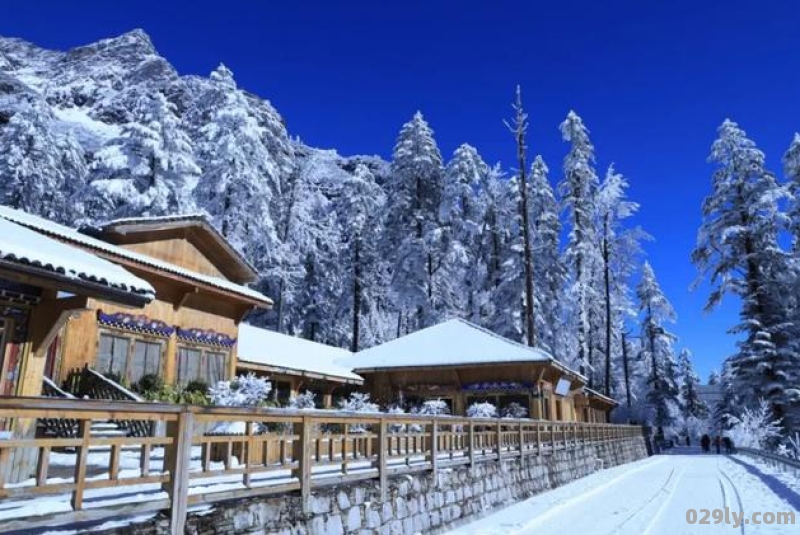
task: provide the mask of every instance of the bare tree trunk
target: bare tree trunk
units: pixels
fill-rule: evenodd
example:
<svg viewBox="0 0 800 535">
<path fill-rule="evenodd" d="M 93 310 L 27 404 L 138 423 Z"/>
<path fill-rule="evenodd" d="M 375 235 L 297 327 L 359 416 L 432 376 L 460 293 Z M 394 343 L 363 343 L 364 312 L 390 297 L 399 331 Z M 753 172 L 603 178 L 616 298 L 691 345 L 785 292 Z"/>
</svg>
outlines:
<svg viewBox="0 0 800 535">
<path fill-rule="evenodd" d="M 609 233 L 609 215 L 607 212 L 604 217 L 603 257 L 604 263 L 605 308 L 606 319 L 605 334 L 605 366 L 604 389 L 604 395 L 610 397 L 611 373 L 611 351 L 612 329 L 611 304 L 610 260 Z"/>
<path fill-rule="evenodd" d="M 527 116 L 522 108 L 521 88 L 517 85 L 516 100 L 514 107 L 516 114 L 513 127 L 509 126 L 516 138 L 518 162 L 520 177 L 519 185 L 520 191 L 520 207 L 523 233 L 523 258 L 525 277 L 525 322 L 526 338 L 528 346 L 534 346 L 536 341 L 533 299 L 533 266 L 528 207 L 528 197 L 526 171 L 526 153 L 525 136 L 527 128 Z"/>
<path fill-rule="evenodd" d="M 359 347 L 360 329 L 361 299 L 362 284 L 361 283 L 361 270 L 360 251 L 361 245 L 360 238 L 355 238 L 354 249 L 354 255 L 353 302 L 352 330 L 351 349 L 353 353 L 357 352 Z"/>
<path fill-rule="evenodd" d="M 632 400 L 630 383 L 629 366 L 627 344 L 627 336 L 623 331 L 622 336 L 622 352 L 623 362 L 624 378 L 626 393 L 626 401 L 628 409 L 630 410 L 632 406 Z"/>
</svg>

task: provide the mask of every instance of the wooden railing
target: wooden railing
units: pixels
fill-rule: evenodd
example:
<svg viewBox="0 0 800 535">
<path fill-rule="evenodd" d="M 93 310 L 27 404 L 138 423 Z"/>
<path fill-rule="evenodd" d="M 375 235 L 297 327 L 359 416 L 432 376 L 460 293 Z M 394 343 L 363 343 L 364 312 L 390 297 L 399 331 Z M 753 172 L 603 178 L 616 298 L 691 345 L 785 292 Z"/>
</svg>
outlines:
<svg viewBox="0 0 800 535">
<path fill-rule="evenodd" d="M 386 499 L 389 476 L 415 472 L 435 472 L 441 468 L 551 453 L 597 443 L 609 443 L 642 435 L 641 427 L 533 420 L 485 419 L 307 411 L 291 412 L 273 409 L 249 409 L 38 398 L 0 398 L 0 419 L 75 419 L 79 424 L 76 438 L 45 438 L 0 440 L 0 461 L 13 449 L 32 448 L 38 451 L 38 465 L 30 480 L 21 484 L 0 484 L 0 501 L 18 499 L 24 515 L 26 500 L 48 494 L 62 495 L 70 503 L 69 512 L 0 521 L 0 531 L 26 529 L 168 510 L 173 533 L 183 533 L 188 507 L 224 500 L 299 491 L 304 508 L 308 508 L 313 488 L 368 479 L 377 479 L 381 499 Z M 92 437 L 91 421 L 128 420 L 146 423 L 166 421 L 166 437 Z M 67 463 L 69 474 L 55 473 L 50 463 L 51 451 L 74 448 L 74 465 Z M 202 430 L 233 423 L 245 432 L 239 435 L 198 434 Z M 118 495 L 132 496 L 119 505 Z M 64 471 L 63 452 L 58 470 Z"/>
<path fill-rule="evenodd" d="M 79 398 L 87 397 L 91 399 L 127 402 L 144 402 L 143 398 L 88 366 L 76 369 L 71 372 L 66 382 L 70 391 Z M 152 426 L 145 422 L 134 420 L 117 420 L 113 421 L 130 436 L 143 437 L 152 436 Z"/>
</svg>

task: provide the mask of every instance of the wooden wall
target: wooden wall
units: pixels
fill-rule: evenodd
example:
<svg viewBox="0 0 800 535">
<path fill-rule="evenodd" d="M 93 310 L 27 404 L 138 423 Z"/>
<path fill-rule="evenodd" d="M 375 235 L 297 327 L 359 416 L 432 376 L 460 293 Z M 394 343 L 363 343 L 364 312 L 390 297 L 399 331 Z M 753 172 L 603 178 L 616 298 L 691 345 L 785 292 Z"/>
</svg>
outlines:
<svg viewBox="0 0 800 535">
<path fill-rule="evenodd" d="M 225 279 L 223 273 L 204 255 L 190 242 L 182 238 L 175 238 L 141 243 L 122 244 L 121 247 L 174 264 L 199 273 Z"/>
<path fill-rule="evenodd" d="M 230 317 L 221 316 L 186 306 L 176 309 L 172 303 L 156 300 L 147 305 L 142 309 L 134 309 L 91 299 L 88 304 L 88 309 L 69 319 L 64 332 L 61 354 L 61 373 L 57 381 L 63 381 L 71 370 L 82 367 L 87 364 L 91 366 L 95 361 L 98 345 L 100 327 L 97 321 L 97 311 L 101 309 L 104 313 L 111 314 L 121 312 L 138 315 L 145 315 L 151 320 L 159 320 L 171 326 L 177 326 L 185 329 L 194 328 L 215 331 L 234 338 L 238 338 L 238 328 L 237 321 Z M 174 333 L 167 341 L 164 357 L 164 381 L 172 384 L 176 379 L 177 351 L 176 335 Z M 236 345 L 231 350 L 228 374 L 234 376 L 236 368 Z"/>
<path fill-rule="evenodd" d="M 473 383 L 511 381 L 538 385 L 539 395 L 530 395 L 528 407 L 530 417 L 556 419 L 563 421 L 579 421 L 580 415 L 576 409 L 575 398 L 582 390 L 574 388 L 564 397 L 554 395 L 554 385 L 563 374 L 559 369 L 544 363 L 522 363 L 502 365 L 459 367 L 433 367 L 393 370 L 389 369 L 372 372 L 359 372 L 365 379 L 365 388 L 373 398 L 384 405 L 396 401 L 401 391 L 407 399 L 410 395 L 426 399 L 447 398 L 452 400 L 453 412 L 458 415 L 465 415 L 469 396 L 481 397 L 485 393 L 464 391 L 464 386 Z M 526 395 L 526 391 L 510 392 L 486 392 L 486 395 Z"/>
</svg>

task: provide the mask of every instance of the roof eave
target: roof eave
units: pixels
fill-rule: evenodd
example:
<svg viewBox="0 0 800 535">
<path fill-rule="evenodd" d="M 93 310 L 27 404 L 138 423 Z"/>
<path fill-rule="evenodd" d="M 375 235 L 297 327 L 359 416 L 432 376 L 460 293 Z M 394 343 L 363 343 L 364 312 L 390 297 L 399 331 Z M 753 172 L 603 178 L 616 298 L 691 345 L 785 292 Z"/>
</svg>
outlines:
<svg viewBox="0 0 800 535">
<path fill-rule="evenodd" d="M 10 261 L 6 259 L 0 259 L 0 270 L 12 278 L 14 272 L 49 282 L 62 291 L 84 295 L 95 298 L 107 300 L 124 305 L 140 308 L 151 302 L 155 296 L 150 293 L 142 291 L 129 291 L 85 279 L 70 277 L 53 271 L 28 264 Z"/>
<path fill-rule="evenodd" d="M 345 377 L 333 374 L 328 374 L 306 370 L 249 361 L 243 359 L 239 357 L 237 363 L 237 367 L 258 371 L 303 377 L 346 384 L 363 385 L 364 380 L 351 377 Z"/>
</svg>

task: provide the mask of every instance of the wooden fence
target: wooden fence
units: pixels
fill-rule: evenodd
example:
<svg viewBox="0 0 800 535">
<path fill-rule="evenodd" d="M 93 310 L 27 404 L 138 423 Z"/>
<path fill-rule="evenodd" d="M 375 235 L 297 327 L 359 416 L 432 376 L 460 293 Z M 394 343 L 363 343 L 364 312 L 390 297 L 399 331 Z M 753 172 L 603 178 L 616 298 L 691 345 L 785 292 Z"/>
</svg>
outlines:
<svg viewBox="0 0 800 535">
<path fill-rule="evenodd" d="M 618 441 L 641 435 L 641 427 L 631 426 L 534 420 L 492 419 L 308 411 L 290 412 L 272 409 L 252 409 L 38 398 L 0 398 L 0 418 L 18 424 L 24 420 L 69 419 L 78 422 L 75 438 L 0 439 L 0 464 L 16 449 L 35 449 L 39 460 L 32 479 L 21 484 L 0 483 L 0 501 L 33 499 L 46 495 L 59 495 L 70 504 L 66 512 L 0 521 L 0 531 L 35 528 L 161 511 L 169 511 L 172 533 L 183 533 L 187 512 L 192 507 L 226 500 L 298 491 L 305 509 L 309 506 L 312 488 L 375 478 L 382 498 L 386 498 L 388 476 L 416 472 L 436 472 L 439 468 L 549 453 L 590 444 Z M 154 427 L 155 422 L 166 422 L 164 437 L 93 437 L 92 423 L 110 421 L 134 421 Z M 214 435 L 202 432 L 221 424 L 232 425 L 243 434 Z M 56 453 L 62 465 L 55 468 L 50 459 Z M 132 496 L 121 503 L 114 496 Z"/>
</svg>

